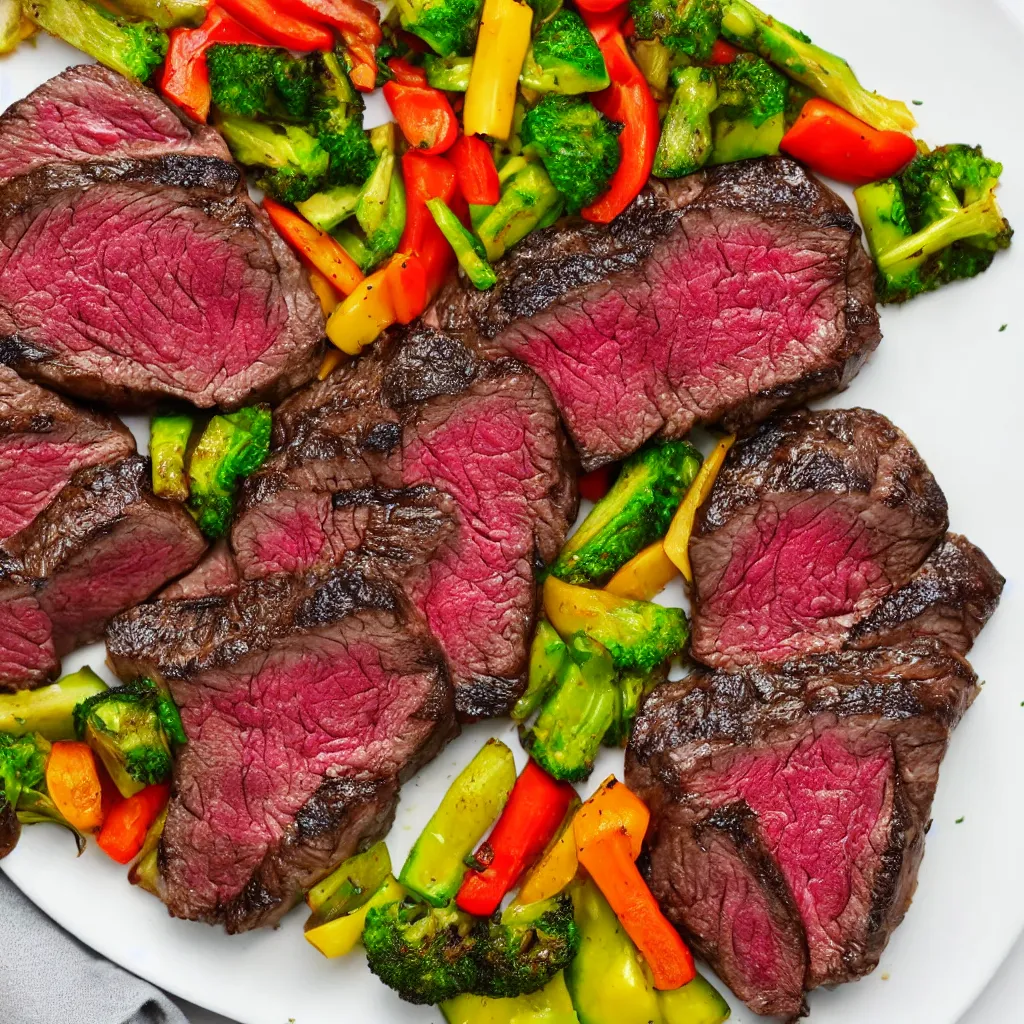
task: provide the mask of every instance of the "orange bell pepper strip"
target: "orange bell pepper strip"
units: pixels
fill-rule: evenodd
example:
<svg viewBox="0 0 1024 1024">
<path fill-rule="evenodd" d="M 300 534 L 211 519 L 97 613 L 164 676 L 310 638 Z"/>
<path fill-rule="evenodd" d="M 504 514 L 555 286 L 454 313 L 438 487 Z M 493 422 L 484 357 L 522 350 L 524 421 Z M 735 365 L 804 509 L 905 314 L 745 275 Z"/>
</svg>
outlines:
<svg viewBox="0 0 1024 1024">
<path fill-rule="evenodd" d="M 346 361 L 346 353 L 335 347 L 331 346 L 325 355 L 318 370 L 317 376 L 320 381 L 325 380 L 342 362 Z"/>
<path fill-rule="evenodd" d="M 806 102 L 797 120 L 779 143 L 782 151 L 811 167 L 814 171 L 848 184 L 858 186 L 886 179 L 900 172 L 917 156 L 917 142 L 909 135 L 899 131 L 875 129 L 832 102 L 816 97 Z"/>
<path fill-rule="evenodd" d="M 625 930 L 650 966 L 655 988 L 662 990 L 677 989 L 697 977 L 692 954 L 676 930 L 663 914 L 635 864 L 649 819 L 647 807 L 622 784 L 611 778 L 581 809 L 574 821 L 574 832 L 579 860 L 603 894 Z"/>
<path fill-rule="evenodd" d="M 302 52 L 317 50 L 330 51 L 334 45 L 334 34 L 323 25 L 282 12 L 276 0 L 216 0 L 224 9 L 241 23 L 271 42 L 283 47 Z"/>
<path fill-rule="evenodd" d="M 458 122 L 449 100 L 441 90 L 431 87 L 422 71 L 399 59 L 389 61 L 389 66 L 395 74 L 395 79 L 384 84 L 383 94 L 408 144 L 422 155 L 440 154 L 452 147 L 458 135 Z M 412 72 L 420 72 L 414 78 Z"/>
<path fill-rule="evenodd" d="M 103 788 L 95 756 L 87 743 L 76 741 L 60 741 L 52 745 L 45 772 L 47 791 L 56 808 L 73 827 L 83 832 L 99 828 L 103 822 Z"/>
<path fill-rule="evenodd" d="M 642 601 L 650 601 L 670 582 L 679 574 L 680 570 L 666 553 L 663 541 L 659 539 L 642 550 L 619 569 L 606 584 L 604 589 L 617 596 Z"/>
<path fill-rule="evenodd" d="M 360 91 L 369 92 L 375 88 L 377 74 L 376 51 L 383 39 L 378 8 L 368 0 L 276 0 L 276 6 L 285 12 L 301 19 L 322 22 L 337 30 L 353 63 L 349 76 L 353 86 Z"/>
<path fill-rule="evenodd" d="M 657 104 L 643 74 L 631 58 L 621 32 L 614 31 L 598 42 L 612 81 L 608 88 L 592 96 L 593 105 L 609 118 L 623 123 L 624 127 L 619 137 L 621 160 L 606 192 L 581 212 L 584 219 L 599 223 L 609 223 L 633 201 L 648 181 L 660 135 L 660 123 Z"/>
<path fill-rule="evenodd" d="M 269 45 L 267 41 L 245 27 L 214 3 L 209 9 L 203 24 L 197 28 L 175 28 L 170 31 L 168 51 L 160 81 L 160 92 L 195 121 L 206 123 L 211 105 L 211 93 L 206 57 L 207 50 L 213 45 L 221 43 L 230 44 Z"/>
<path fill-rule="evenodd" d="M 500 200 L 500 183 L 491 148 L 481 137 L 461 135 L 456 141 L 450 152 L 450 158 L 456 170 L 459 189 L 467 202 L 473 205 L 494 205 Z"/>
<path fill-rule="evenodd" d="M 108 814 L 97 837 L 97 844 L 118 864 L 129 864 L 141 851 L 149 830 L 168 803 L 170 788 L 168 784 L 162 783 L 148 786 L 138 793 L 116 804 Z"/>
<path fill-rule="evenodd" d="M 428 302 L 427 273 L 423 260 L 419 256 L 400 254 L 393 256 L 386 268 L 386 277 L 397 324 L 408 324 L 422 314 Z"/>
<path fill-rule="evenodd" d="M 407 196 L 407 217 L 399 247 L 400 252 L 419 257 L 426 275 L 427 302 L 433 298 L 455 265 L 455 252 L 436 224 L 425 202 L 432 198 L 441 198 L 461 216 L 464 201 L 458 191 L 456 171 L 451 162 L 443 156 L 428 156 L 409 149 L 402 157 L 402 170 Z"/>
<path fill-rule="evenodd" d="M 305 263 L 321 273 L 342 295 L 349 295 L 365 277 L 359 268 L 342 246 L 329 235 L 319 230 L 295 212 L 269 198 L 264 198 L 263 207 L 276 229 L 299 253 Z"/>
</svg>

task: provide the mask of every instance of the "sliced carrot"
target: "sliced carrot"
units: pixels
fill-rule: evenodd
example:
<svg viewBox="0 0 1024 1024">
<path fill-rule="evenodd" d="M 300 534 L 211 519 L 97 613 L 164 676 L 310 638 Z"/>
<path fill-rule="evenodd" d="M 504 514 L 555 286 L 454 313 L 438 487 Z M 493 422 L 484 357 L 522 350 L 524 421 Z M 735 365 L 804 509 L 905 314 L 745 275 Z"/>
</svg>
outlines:
<svg viewBox="0 0 1024 1024">
<path fill-rule="evenodd" d="M 149 830 L 168 803 L 170 788 L 167 783 L 148 786 L 134 795 L 123 800 L 111 809 L 97 838 L 97 844 L 113 859 L 121 864 L 127 864 L 137 856 L 142 848 Z"/>
<path fill-rule="evenodd" d="M 103 789 L 95 757 L 89 746 L 85 742 L 71 741 L 61 741 L 53 744 L 46 768 L 46 782 L 49 795 L 57 809 L 69 823 L 80 831 L 89 831 L 99 828 L 103 822 Z"/>
</svg>

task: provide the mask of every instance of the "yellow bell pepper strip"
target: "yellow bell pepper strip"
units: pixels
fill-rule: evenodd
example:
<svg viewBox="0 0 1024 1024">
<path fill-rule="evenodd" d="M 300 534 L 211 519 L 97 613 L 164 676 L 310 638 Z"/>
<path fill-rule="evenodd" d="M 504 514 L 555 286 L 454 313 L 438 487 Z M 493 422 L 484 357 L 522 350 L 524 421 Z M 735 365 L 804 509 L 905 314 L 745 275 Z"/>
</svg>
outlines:
<svg viewBox="0 0 1024 1024">
<path fill-rule="evenodd" d="M 675 990 L 656 993 L 663 1024 L 723 1024 L 729 1018 L 731 1013 L 729 1005 L 717 990 L 699 973 L 691 982 Z"/>
<path fill-rule="evenodd" d="M 350 295 L 363 279 L 362 272 L 343 247 L 330 236 L 319 230 L 295 212 L 267 197 L 263 201 L 263 208 L 278 231 L 299 253 L 305 262 L 323 274 L 338 291 L 345 295 Z"/>
<path fill-rule="evenodd" d="M 539 991 L 510 998 L 497 998 L 467 994 L 460 995 L 439 1005 L 446 1024 L 581 1024 L 572 1003 L 564 978 L 564 974 L 560 972 Z"/>
<path fill-rule="evenodd" d="M 325 317 L 329 317 L 341 300 L 341 296 L 328 279 L 317 270 L 313 269 L 308 272 L 311 287 L 320 302 Z"/>
<path fill-rule="evenodd" d="M 525 878 L 514 901 L 518 905 L 526 905 L 550 898 L 563 891 L 575 878 L 579 868 L 572 822 L 581 805 L 577 796 L 571 802 L 559 830 Z"/>
<path fill-rule="evenodd" d="M 642 550 L 620 568 L 605 586 L 605 590 L 614 595 L 635 600 L 649 601 L 664 589 L 666 585 L 679 574 L 679 569 L 666 553 L 663 541 L 659 539 Z"/>
<path fill-rule="evenodd" d="M 463 117 L 465 136 L 484 135 L 506 141 L 511 134 L 519 75 L 530 43 L 533 12 L 530 6 L 517 0 L 485 0 L 480 28 L 466 96 Z"/>
<path fill-rule="evenodd" d="M 364 903 L 349 913 L 304 932 L 305 939 L 327 958 L 341 957 L 352 951 L 359 942 L 364 929 L 367 915 L 371 909 L 387 905 L 405 898 L 406 890 L 389 874 L 375 893 Z"/>
<path fill-rule="evenodd" d="M 729 449 L 735 441 L 735 435 L 730 435 L 721 439 L 705 460 L 698 474 L 675 514 L 663 542 L 666 554 L 678 568 L 687 582 L 692 582 L 692 571 L 689 560 L 688 547 L 697 512 L 709 495 Z"/>
<path fill-rule="evenodd" d="M 320 381 L 325 380 L 347 357 L 346 353 L 332 346 L 325 355 L 318 370 L 317 376 Z"/>
<path fill-rule="evenodd" d="M 697 977 L 692 954 L 676 930 L 664 916 L 635 864 L 649 820 L 649 813 L 645 805 L 621 783 L 610 779 L 581 809 L 574 820 L 574 830 L 579 860 L 609 903 L 627 933 L 643 955 L 652 972 L 655 988 L 672 991 Z"/>
</svg>

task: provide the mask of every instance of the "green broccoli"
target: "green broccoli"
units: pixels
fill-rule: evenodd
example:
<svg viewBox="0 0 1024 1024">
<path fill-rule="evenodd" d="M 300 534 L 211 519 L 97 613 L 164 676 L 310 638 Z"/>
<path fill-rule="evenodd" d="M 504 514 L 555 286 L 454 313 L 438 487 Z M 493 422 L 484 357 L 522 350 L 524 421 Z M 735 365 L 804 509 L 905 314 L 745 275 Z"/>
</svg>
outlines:
<svg viewBox="0 0 1024 1024">
<path fill-rule="evenodd" d="M 519 723 L 527 720 L 537 708 L 551 689 L 564 662 L 569 656 L 568 648 L 560 636 L 546 620 L 541 619 L 537 624 L 531 647 L 527 688 L 515 705 L 510 716 Z"/>
<path fill-rule="evenodd" d="M 521 77 L 522 86 L 535 91 L 576 94 L 600 91 L 609 85 L 609 77 L 603 56 L 593 36 L 581 17 L 573 11 L 562 9 L 548 21 L 542 24 L 534 36 L 524 62 Z"/>
<path fill-rule="evenodd" d="M 713 45 L 719 36 L 722 17 L 722 0 L 631 0 L 630 7 L 637 40 L 659 40 L 675 53 L 684 55 L 697 62 L 704 62 L 710 57 Z"/>
<path fill-rule="evenodd" d="M 428 54 L 424 58 L 424 70 L 426 71 L 428 83 L 433 87 L 446 91 L 459 92 L 467 92 L 472 65 L 472 57 L 455 56 L 451 57 L 444 57 Z"/>
<path fill-rule="evenodd" d="M 543 165 L 522 160 L 519 166 L 503 179 L 502 192 L 498 203 L 487 211 L 476 225 L 477 235 L 483 244 L 489 260 L 495 261 L 529 233 L 557 218 L 563 207 L 563 197 L 553 183 Z M 504 176 L 506 168 L 502 168 L 499 176 Z"/>
<path fill-rule="evenodd" d="M 784 112 L 787 100 L 788 86 L 786 78 L 765 60 L 752 54 L 740 54 L 731 63 L 716 66 L 715 73 L 718 89 L 718 107 L 728 109 L 738 116 L 749 119 L 756 128 L 768 120 Z"/>
<path fill-rule="evenodd" d="M 319 84 L 313 57 L 293 56 L 287 49 L 245 44 L 219 44 L 211 47 L 207 54 L 212 100 L 215 106 L 224 113 L 247 117 L 262 116 L 277 120 L 290 120 L 301 123 L 308 122 L 312 115 L 314 94 Z"/>
<path fill-rule="evenodd" d="M 664 663 L 649 672 L 640 672 L 633 670 L 627 670 L 620 673 L 617 678 L 615 716 L 612 725 L 606 732 L 602 740 L 603 744 L 610 747 L 625 747 L 628 743 L 642 700 L 655 688 L 667 679 L 667 670 Z"/>
<path fill-rule="evenodd" d="M 524 147 L 540 156 L 553 184 L 565 197 L 568 212 L 573 213 L 592 202 L 604 192 L 621 159 L 618 136 L 624 126 L 605 117 L 588 100 L 549 93 L 523 119 L 521 136 Z"/>
<path fill-rule="evenodd" d="M 562 580 L 578 584 L 603 584 L 623 565 L 649 544 L 664 535 L 675 511 L 701 466 L 701 454 L 686 441 L 670 441 L 648 446 L 628 459 L 611 489 L 594 507 L 581 525 L 565 544 L 550 571 Z"/>
<path fill-rule="evenodd" d="M 475 288 L 485 290 L 494 286 L 497 281 L 497 276 L 491 264 L 487 261 L 485 248 L 478 238 L 467 228 L 461 222 L 453 211 L 440 199 L 429 199 L 426 204 L 437 226 L 452 247 L 461 268 Z"/>
<path fill-rule="evenodd" d="M 865 89 L 859 82 L 846 61 L 812 43 L 808 37 L 766 14 L 746 0 L 722 0 L 721 33 L 728 40 L 743 49 L 757 53 L 796 80 L 876 128 L 882 130 L 911 131 L 916 122 L 908 107 L 902 102 L 891 100 Z"/>
<path fill-rule="evenodd" d="M 85 837 L 60 814 L 47 792 L 45 774 L 51 744 L 43 737 L 33 733 L 16 737 L 0 731 L 0 833 L 0 857 L 4 856 L 14 848 L 20 836 L 20 825 L 47 822 L 59 824 L 71 831 L 75 837 L 79 853 L 85 848 Z"/>
<path fill-rule="evenodd" d="M 188 483 L 185 471 L 185 456 L 193 425 L 192 417 L 185 415 L 173 416 L 157 416 L 151 420 L 150 443 L 150 453 L 153 490 L 158 496 L 184 502 L 188 496 Z"/>
<path fill-rule="evenodd" d="M 170 777 L 173 763 L 172 745 L 185 743 L 185 736 L 174 701 L 149 679 L 138 679 L 123 686 L 107 690 L 83 701 L 73 712 L 77 738 L 85 740 L 100 758 L 123 796 L 131 796 L 149 785 L 165 781 Z"/>
<path fill-rule="evenodd" d="M 974 277 L 988 268 L 998 250 L 1009 247 L 1013 233 L 994 196 L 1003 165 L 987 159 L 980 147 L 952 144 L 918 156 L 900 176 L 860 187 L 854 191 L 870 249 L 878 269 L 877 290 L 882 302 L 902 302 L 952 281 Z"/>
<path fill-rule="evenodd" d="M 151 21 L 132 21 L 112 13 L 100 5 L 84 0 L 26 0 L 23 9 L 25 14 L 41 28 L 91 56 L 98 61 L 134 81 L 147 82 L 167 52 L 168 36 Z"/>
<path fill-rule="evenodd" d="M 269 407 L 260 405 L 246 408 L 230 414 L 214 416 L 207 425 L 192 454 L 189 467 L 190 491 L 188 506 L 201 529 L 208 537 L 221 537 L 228 528 L 233 510 L 235 494 L 240 480 L 253 472 L 262 464 L 268 452 L 272 420 Z"/>
<path fill-rule="evenodd" d="M 64 676 L 51 685 L 32 690 L 20 690 L 13 693 L 0 694 L 0 733 L 15 735 L 37 733 L 52 742 L 71 739 L 75 736 L 73 714 L 75 707 L 85 699 L 107 691 L 107 685 L 88 666 L 77 672 Z"/>
<path fill-rule="evenodd" d="M 328 183 L 333 185 L 362 184 L 370 176 L 376 156 L 367 133 L 363 128 L 363 114 L 364 104 L 361 96 L 352 86 L 345 69 L 344 58 L 337 53 L 324 53 L 316 56 L 320 69 L 319 88 L 313 99 L 313 120 L 314 130 L 320 144 L 329 155 Z"/>
<path fill-rule="evenodd" d="M 470 55 L 473 51 L 484 0 L 398 0 L 398 9 L 402 27 L 423 39 L 440 56 Z"/>
<path fill-rule="evenodd" d="M 664 121 L 651 172 L 656 176 L 665 178 L 680 177 L 693 173 L 705 165 L 710 158 L 713 146 L 713 135 L 711 116 L 717 104 L 717 85 L 712 70 L 700 67 L 686 67 L 673 72 L 674 93 Z"/>
</svg>

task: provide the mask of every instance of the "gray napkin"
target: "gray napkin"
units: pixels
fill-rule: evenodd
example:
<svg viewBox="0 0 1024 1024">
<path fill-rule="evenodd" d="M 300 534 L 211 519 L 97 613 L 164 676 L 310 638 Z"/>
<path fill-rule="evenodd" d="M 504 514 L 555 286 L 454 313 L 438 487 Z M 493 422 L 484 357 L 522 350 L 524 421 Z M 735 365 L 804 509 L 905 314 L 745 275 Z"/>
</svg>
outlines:
<svg viewBox="0 0 1024 1024">
<path fill-rule="evenodd" d="M 184 1016 L 162 992 L 86 948 L 38 910 L 4 875 L 0 874 L 0 1023 L 11 1024 L 189 1024 Z"/>
</svg>

